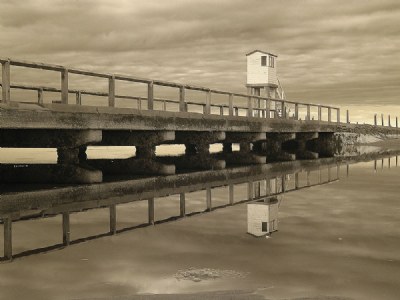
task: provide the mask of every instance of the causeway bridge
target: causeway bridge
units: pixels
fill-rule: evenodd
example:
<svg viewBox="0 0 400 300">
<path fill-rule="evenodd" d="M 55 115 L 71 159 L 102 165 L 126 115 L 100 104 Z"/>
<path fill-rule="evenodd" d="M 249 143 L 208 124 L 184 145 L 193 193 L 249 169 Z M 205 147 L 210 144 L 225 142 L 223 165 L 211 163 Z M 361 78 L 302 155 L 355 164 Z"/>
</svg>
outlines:
<svg viewBox="0 0 400 300">
<path fill-rule="evenodd" d="M 175 174 L 180 167 L 189 165 L 194 169 L 224 169 L 227 165 L 240 163 L 261 164 L 269 160 L 313 159 L 332 156 L 335 143 L 334 133 L 353 130 L 367 125 L 351 124 L 348 110 L 343 116 L 339 107 L 278 99 L 211 89 L 204 87 L 116 74 L 102 73 L 56 65 L 9 59 L 0 59 L 2 67 L 2 98 L 0 104 L 0 147 L 25 148 L 57 148 L 59 165 L 75 165 L 87 160 L 86 149 L 89 145 L 124 146 L 136 146 L 136 155 L 133 159 L 109 162 L 93 161 L 93 165 L 107 171 L 126 168 L 133 174 Z M 58 73 L 59 81 L 51 87 L 14 81 L 14 68 L 18 69 L 17 75 L 40 70 Z M 155 147 L 164 144 L 185 144 L 186 156 L 172 165 L 167 157 L 156 158 Z M 106 92 L 71 88 L 72 78 L 82 83 L 95 78 L 102 80 Z M 102 182 L 102 173 L 94 172 L 82 177 L 75 171 L 70 174 L 71 181 L 82 182 Z M 122 92 L 117 89 L 121 83 L 140 86 L 146 95 L 138 95 L 135 91 Z M 375 126 L 375 130 L 384 133 L 399 133 L 397 117 L 394 125 Z M 223 154 L 211 156 L 209 152 L 210 144 L 223 143 Z M 155 97 L 160 87 L 169 88 L 177 97 Z M 31 91 L 24 102 L 14 99 L 14 91 Z M 98 98 L 99 102 L 85 101 L 88 96 Z M 233 151 L 232 144 L 240 144 L 240 151 Z M 56 100 L 48 100 L 48 95 L 57 95 Z"/>
</svg>

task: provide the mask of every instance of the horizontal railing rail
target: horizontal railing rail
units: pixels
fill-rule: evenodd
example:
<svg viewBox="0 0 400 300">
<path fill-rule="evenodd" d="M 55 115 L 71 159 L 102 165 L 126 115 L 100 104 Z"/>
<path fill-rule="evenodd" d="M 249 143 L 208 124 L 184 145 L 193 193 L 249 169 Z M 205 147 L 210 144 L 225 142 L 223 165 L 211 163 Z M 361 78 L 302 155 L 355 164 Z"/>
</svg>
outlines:
<svg viewBox="0 0 400 300">
<path fill-rule="evenodd" d="M 59 65 L 32 62 L 20 60 L 8 59 L 0 58 L 0 62 L 2 65 L 2 102 L 6 103 L 10 102 L 10 90 L 15 89 L 36 90 L 38 93 L 38 102 L 43 104 L 43 92 L 56 92 L 61 94 L 60 104 L 69 104 L 69 94 L 73 93 L 76 94 L 76 104 L 82 105 L 82 95 L 100 96 L 108 97 L 108 106 L 115 107 L 115 99 L 130 99 L 138 101 L 137 109 L 142 109 L 141 101 L 147 101 L 147 110 L 154 110 L 154 102 L 163 102 L 163 109 L 166 110 L 167 103 L 171 103 L 178 104 L 180 112 L 187 112 L 189 105 L 197 105 L 203 108 L 201 113 L 206 114 L 211 114 L 211 108 L 220 108 L 220 115 L 224 115 L 224 109 L 228 109 L 228 116 L 239 116 L 239 110 L 245 110 L 247 117 L 276 118 L 289 118 L 297 120 L 301 119 L 299 113 L 301 108 L 306 108 L 306 113 L 303 120 L 311 121 L 315 119 L 311 117 L 311 108 L 318 108 L 318 114 L 317 121 L 324 121 L 323 118 L 322 110 L 327 110 L 327 121 L 332 123 L 332 117 L 333 111 L 336 111 L 336 122 L 340 124 L 340 108 L 331 106 L 283 99 L 277 99 L 273 98 L 212 89 L 204 87 L 160 80 L 155 80 L 126 75 L 97 72 L 66 67 Z M 10 77 L 10 72 L 11 66 L 15 66 L 35 69 L 39 69 L 60 72 L 61 77 L 60 88 L 35 86 L 18 84 L 11 84 Z M 69 88 L 69 74 L 94 77 L 108 79 L 108 92 L 101 92 L 72 89 Z M 116 94 L 116 81 L 122 81 L 147 84 L 147 97 L 143 97 L 126 95 L 120 95 Z M 162 86 L 175 88 L 179 89 L 179 100 L 154 98 L 154 86 Z M 188 100 L 185 94 L 186 90 L 200 91 L 205 93 L 205 102 L 201 103 Z M 229 104 L 211 103 L 211 94 L 227 95 Z M 238 97 L 246 99 L 248 105 L 244 106 L 234 105 L 234 97 Z M 294 106 L 294 111 L 287 110 L 290 106 Z M 349 115 L 347 110 L 347 122 L 349 124 Z"/>
</svg>

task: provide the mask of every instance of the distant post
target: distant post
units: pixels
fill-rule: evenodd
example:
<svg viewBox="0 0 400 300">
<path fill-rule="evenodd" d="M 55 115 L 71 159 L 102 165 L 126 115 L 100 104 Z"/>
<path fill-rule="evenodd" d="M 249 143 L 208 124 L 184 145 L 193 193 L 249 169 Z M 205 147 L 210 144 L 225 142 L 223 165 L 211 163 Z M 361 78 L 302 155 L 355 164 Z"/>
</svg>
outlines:
<svg viewBox="0 0 400 300">
<path fill-rule="evenodd" d="M 381 125 L 384 126 L 384 117 L 382 113 L 381 116 Z"/>
<path fill-rule="evenodd" d="M 328 107 L 328 122 L 331 123 L 331 107 Z"/>
<path fill-rule="evenodd" d="M 207 188 L 206 191 L 206 199 L 207 211 L 211 211 L 212 209 L 212 202 L 211 198 L 212 196 L 211 192 L 211 188 Z"/>
<path fill-rule="evenodd" d="M 82 105 L 82 95 L 81 91 L 78 91 L 76 94 L 76 104 L 78 105 Z"/>
<path fill-rule="evenodd" d="M 233 94 L 229 94 L 229 116 L 233 116 L 234 115 L 233 106 Z"/>
<path fill-rule="evenodd" d="M 266 99 L 266 106 L 265 110 L 266 114 L 266 118 L 270 118 L 270 111 L 271 103 L 270 99 Z"/>
<path fill-rule="evenodd" d="M 377 126 L 377 114 L 374 114 L 374 125 Z"/>
<path fill-rule="evenodd" d="M 11 216 L 10 216 L 3 219 L 4 235 L 4 256 L 6 259 L 11 260 L 12 258 L 12 220 Z"/>
<path fill-rule="evenodd" d="M 350 123 L 349 110 L 346 110 L 346 121 L 348 125 Z"/>
<path fill-rule="evenodd" d="M 306 120 L 310 121 L 311 119 L 311 113 L 310 104 L 307 104 L 307 113 Z"/>
<path fill-rule="evenodd" d="M 398 128 L 398 117 L 396 117 L 396 128 Z"/>
<path fill-rule="evenodd" d="M 114 235 L 115 233 L 116 235 L 116 206 L 115 204 L 111 204 L 109 208 L 109 217 L 110 233 Z"/>
<path fill-rule="evenodd" d="M 211 112 L 211 92 L 209 89 L 206 93 L 206 99 L 205 110 L 205 114 L 210 114 Z"/>
<path fill-rule="evenodd" d="M 295 103 L 295 120 L 298 120 L 299 118 L 299 104 L 297 103 Z"/>
<path fill-rule="evenodd" d="M 7 61 L 2 62 L 2 102 L 6 103 L 10 102 L 10 62 L 9 60 Z"/>
<path fill-rule="evenodd" d="M 63 212 L 62 215 L 62 220 L 63 238 L 63 245 L 68 246 L 70 243 L 70 213 L 68 212 Z"/>
<path fill-rule="evenodd" d="M 229 204 L 232 205 L 234 204 L 234 186 L 235 185 L 231 184 L 229 186 Z"/>
<path fill-rule="evenodd" d="M 153 81 L 150 81 L 148 84 L 148 110 L 153 110 L 154 108 L 154 85 Z"/>
<path fill-rule="evenodd" d="M 285 119 L 287 117 L 286 114 L 286 108 L 285 101 L 282 101 L 281 104 L 282 113 L 282 117 Z"/>
<path fill-rule="evenodd" d="M 340 108 L 337 108 L 337 123 L 340 124 Z"/>
<path fill-rule="evenodd" d="M 148 198 L 148 223 L 152 225 L 156 224 L 155 223 L 155 219 L 154 217 L 155 215 L 154 210 L 155 212 L 154 202 L 154 198 L 150 198 L 149 200 Z"/>
<path fill-rule="evenodd" d="M 180 112 L 184 112 L 186 111 L 185 98 L 185 90 L 184 86 L 180 86 L 179 89 L 179 110 Z"/>
<path fill-rule="evenodd" d="M 321 121 L 322 119 L 322 108 L 319 104 L 318 106 L 318 121 Z"/>
<path fill-rule="evenodd" d="M 109 77 L 109 91 L 108 95 L 109 107 L 115 107 L 115 77 L 112 75 L 113 76 Z"/>
<path fill-rule="evenodd" d="M 186 213 L 185 197 L 185 193 L 180 193 L 180 217 L 185 217 Z"/>
<path fill-rule="evenodd" d="M 391 127 L 391 118 L 389 113 L 388 118 L 388 126 Z"/>
<path fill-rule="evenodd" d="M 65 69 L 61 70 L 61 103 L 64 104 L 68 104 L 68 69 L 64 68 Z"/>
</svg>

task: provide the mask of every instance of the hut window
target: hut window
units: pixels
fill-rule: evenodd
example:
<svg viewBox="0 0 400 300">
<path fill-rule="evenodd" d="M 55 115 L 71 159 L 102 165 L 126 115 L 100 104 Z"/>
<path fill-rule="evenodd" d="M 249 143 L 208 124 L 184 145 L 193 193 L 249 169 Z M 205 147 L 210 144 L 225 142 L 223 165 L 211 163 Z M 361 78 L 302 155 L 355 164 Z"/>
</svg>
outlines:
<svg viewBox="0 0 400 300">
<path fill-rule="evenodd" d="M 262 232 L 268 232 L 268 222 L 262 222 Z"/>
<path fill-rule="evenodd" d="M 267 64 L 267 56 L 261 56 L 261 66 L 266 66 Z"/>
<path fill-rule="evenodd" d="M 274 57 L 273 56 L 269 56 L 269 67 L 275 68 L 274 67 Z"/>
</svg>

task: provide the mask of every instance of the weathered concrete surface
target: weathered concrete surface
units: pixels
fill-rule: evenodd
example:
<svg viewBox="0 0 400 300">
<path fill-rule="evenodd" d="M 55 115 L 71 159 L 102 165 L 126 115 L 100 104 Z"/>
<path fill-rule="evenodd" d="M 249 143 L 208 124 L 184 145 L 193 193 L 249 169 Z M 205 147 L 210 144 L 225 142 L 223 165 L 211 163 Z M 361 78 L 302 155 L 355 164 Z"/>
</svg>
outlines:
<svg viewBox="0 0 400 300">
<path fill-rule="evenodd" d="M 90 129 L 113 130 L 146 130 L 187 131 L 214 131 L 237 132 L 334 132 L 336 125 L 325 122 L 307 121 L 298 121 L 287 119 L 266 119 L 254 117 L 250 118 L 234 116 L 205 115 L 196 113 L 152 111 L 122 108 L 81 106 L 57 104 L 26 104 L 13 102 L 9 104 L 0 104 L 0 128 L 17 129 Z"/>
<path fill-rule="evenodd" d="M 217 159 L 209 155 L 205 155 L 202 153 L 198 154 L 190 155 L 184 155 L 176 157 L 158 157 L 156 160 L 166 164 L 175 164 L 176 170 L 220 170 L 225 169 L 226 165 L 225 160 Z"/>
<path fill-rule="evenodd" d="M 312 141 L 317 139 L 319 135 L 318 132 L 312 133 L 307 132 L 305 133 L 296 133 L 296 138 L 288 141 L 284 142 L 282 146 L 282 149 L 289 153 L 291 153 L 295 154 L 297 159 L 315 159 L 319 157 L 319 153 L 311 151 L 307 148 L 307 144 Z"/>
<path fill-rule="evenodd" d="M 158 145 L 162 143 L 175 140 L 175 131 L 147 131 L 109 130 L 103 130 L 103 137 L 101 141 L 101 145 L 118 146 L 129 146 L 152 145 Z"/>
<path fill-rule="evenodd" d="M 240 165 L 265 164 L 266 162 L 266 156 L 257 155 L 257 154 L 249 152 L 239 151 L 234 151 L 236 152 L 228 153 L 222 153 L 218 155 L 219 158 L 225 160 L 228 166 L 233 165 Z"/>
<path fill-rule="evenodd" d="M 288 161 L 295 160 L 296 158 L 295 154 L 289 153 L 283 150 L 283 145 L 284 143 L 295 139 L 296 136 L 295 133 L 268 133 L 267 136 L 266 141 L 261 142 L 255 144 L 255 151 L 266 154 L 268 161 L 281 161 L 279 160 Z"/>
</svg>

